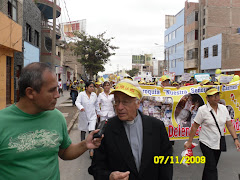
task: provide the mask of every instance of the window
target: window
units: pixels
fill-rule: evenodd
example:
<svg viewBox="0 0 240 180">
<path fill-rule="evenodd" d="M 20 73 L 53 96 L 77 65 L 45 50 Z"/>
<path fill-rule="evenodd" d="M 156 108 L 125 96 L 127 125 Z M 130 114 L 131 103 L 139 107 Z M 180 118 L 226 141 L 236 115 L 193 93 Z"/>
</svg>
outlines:
<svg viewBox="0 0 240 180">
<path fill-rule="evenodd" d="M 167 40 L 171 41 L 172 40 L 172 36 L 171 33 L 167 36 L 169 36 L 169 39 Z"/>
<path fill-rule="evenodd" d="M 26 41 L 31 42 L 32 42 L 31 39 L 31 26 L 30 25 L 26 23 L 25 32 L 26 37 L 25 35 L 25 37 Z"/>
<path fill-rule="evenodd" d="M 208 47 L 206 48 L 204 48 L 204 58 L 208 58 Z"/>
<path fill-rule="evenodd" d="M 187 51 L 187 60 L 197 59 L 198 57 L 198 48 L 193 48 L 195 49 L 191 49 Z"/>
<path fill-rule="evenodd" d="M 175 39 L 176 37 L 176 31 L 173 31 L 172 34 L 172 39 Z"/>
<path fill-rule="evenodd" d="M 198 30 L 195 30 L 195 40 L 198 40 Z"/>
<path fill-rule="evenodd" d="M 205 16 L 206 11 L 207 10 L 203 9 L 203 15 Z"/>
<path fill-rule="evenodd" d="M 165 43 L 169 42 L 168 41 L 168 35 L 166 35 L 165 38 Z"/>
<path fill-rule="evenodd" d="M 39 47 L 39 32 L 35 30 L 34 35 L 34 45 L 38 47 Z"/>
<path fill-rule="evenodd" d="M 195 11 L 195 21 L 198 21 L 198 11 Z"/>
<path fill-rule="evenodd" d="M 171 54 L 175 53 L 175 45 L 171 46 L 170 50 Z"/>
<path fill-rule="evenodd" d="M 176 66 L 176 59 L 172 60 L 171 61 L 171 68 L 175 68 Z"/>
<path fill-rule="evenodd" d="M 213 56 L 218 56 L 218 45 L 213 45 Z"/>
<path fill-rule="evenodd" d="M 48 37 L 45 37 L 45 47 L 48 52 L 51 52 L 52 50 L 52 39 Z"/>
<path fill-rule="evenodd" d="M 203 20 L 203 26 L 205 26 L 205 17 Z"/>
<path fill-rule="evenodd" d="M 13 20 L 16 22 L 17 22 L 17 0 L 8 0 L 8 16 Z"/>
<path fill-rule="evenodd" d="M 203 35 L 205 35 L 205 29 L 203 29 Z"/>
</svg>

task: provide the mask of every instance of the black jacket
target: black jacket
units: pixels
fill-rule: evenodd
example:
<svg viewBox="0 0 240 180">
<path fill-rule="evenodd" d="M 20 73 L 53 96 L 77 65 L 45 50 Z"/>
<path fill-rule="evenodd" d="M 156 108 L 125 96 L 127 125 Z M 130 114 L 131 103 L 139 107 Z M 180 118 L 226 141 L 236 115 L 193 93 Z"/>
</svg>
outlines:
<svg viewBox="0 0 240 180">
<path fill-rule="evenodd" d="M 172 156 L 172 147 L 169 141 L 168 135 L 163 122 L 153 117 L 142 115 L 144 114 L 140 113 L 142 118 L 143 130 L 143 146 L 140 169 L 138 173 L 135 163 L 134 159 L 128 139 L 122 121 L 116 116 L 110 119 L 109 120 L 105 132 L 104 137 L 99 148 L 95 150 L 93 159 L 92 164 L 89 168 L 89 173 L 94 176 L 94 180 L 109 180 L 109 176 L 111 172 L 116 171 L 124 172 L 129 170 L 130 172 L 129 180 L 168 180 L 172 179 L 173 171 L 173 166 L 168 163 L 166 165 L 162 164 L 154 164 L 154 156 Z"/>
</svg>

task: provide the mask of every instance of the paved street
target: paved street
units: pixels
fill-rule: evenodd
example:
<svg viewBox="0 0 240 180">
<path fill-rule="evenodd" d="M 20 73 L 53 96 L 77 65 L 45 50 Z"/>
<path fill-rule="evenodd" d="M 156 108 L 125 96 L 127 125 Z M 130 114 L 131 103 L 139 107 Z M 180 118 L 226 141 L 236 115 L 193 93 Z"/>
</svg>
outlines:
<svg viewBox="0 0 240 180">
<path fill-rule="evenodd" d="M 222 153 L 218 166 L 219 176 L 219 180 L 238 180 L 240 172 L 239 164 L 240 160 L 240 152 L 237 152 L 234 146 L 231 136 L 227 136 L 226 138 L 228 151 Z M 88 152 L 86 152 L 80 157 L 72 161 L 64 161 L 59 159 L 60 168 L 61 180 L 93 180 L 92 176 L 89 175 L 87 170 L 91 163 Z M 175 164 L 174 167 L 174 173 L 173 180 L 200 180 L 202 173 L 204 165 L 202 164 L 193 164 L 188 167 L 183 165 Z M 76 107 L 72 107 L 64 106 L 64 104 L 67 105 L 70 101 L 68 100 L 69 92 L 65 91 L 64 96 L 59 98 L 57 108 L 65 111 L 64 113 L 70 112 L 69 113 L 66 118 L 68 119 L 72 119 L 74 115 L 77 111 Z M 173 146 L 174 152 L 173 156 L 175 157 L 178 156 L 181 160 L 181 153 L 183 150 L 183 145 L 184 141 L 175 141 L 175 145 Z M 80 141 L 80 133 L 77 127 L 77 120 L 70 133 L 70 136 L 73 142 L 76 143 Z M 194 156 L 202 156 L 199 145 L 193 150 Z M 193 140 L 197 143 L 199 141 Z"/>
<path fill-rule="evenodd" d="M 76 106 L 74 107 L 72 107 L 72 101 L 70 97 L 70 92 L 68 91 L 63 91 L 63 97 L 61 94 L 57 101 L 56 108 L 61 111 L 66 119 L 68 126 L 70 122 L 73 118 L 74 118 L 78 110 Z"/>
<path fill-rule="evenodd" d="M 61 180 L 93 180 L 92 176 L 89 175 L 87 170 L 91 163 L 91 160 L 87 150 L 83 155 L 76 159 L 71 161 L 64 161 L 60 159 L 59 160 L 60 172 Z M 70 133 L 70 138 L 71 138 L 73 143 L 78 143 L 80 140 L 80 132 L 77 128 L 77 124 L 75 124 Z"/>
</svg>

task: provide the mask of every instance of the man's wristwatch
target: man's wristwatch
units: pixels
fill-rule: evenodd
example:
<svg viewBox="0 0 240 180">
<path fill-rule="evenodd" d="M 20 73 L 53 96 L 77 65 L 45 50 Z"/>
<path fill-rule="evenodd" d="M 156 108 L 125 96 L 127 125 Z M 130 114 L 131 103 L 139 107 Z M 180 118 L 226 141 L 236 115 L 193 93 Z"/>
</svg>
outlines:
<svg viewBox="0 0 240 180">
<path fill-rule="evenodd" d="M 235 138 L 233 139 L 235 143 L 235 140 L 238 140 L 238 138 Z"/>
</svg>

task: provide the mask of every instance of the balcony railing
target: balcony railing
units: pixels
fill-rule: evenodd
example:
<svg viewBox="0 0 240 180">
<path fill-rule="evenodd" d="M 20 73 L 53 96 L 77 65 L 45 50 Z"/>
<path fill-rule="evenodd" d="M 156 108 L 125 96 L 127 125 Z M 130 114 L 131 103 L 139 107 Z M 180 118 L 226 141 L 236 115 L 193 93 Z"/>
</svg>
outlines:
<svg viewBox="0 0 240 180">
<path fill-rule="evenodd" d="M 42 27 L 42 28 L 46 29 L 50 29 L 52 32 L 53 28 L 53 23 L 51 21 L 47 21 L 46 23 L 46 21 L 42 21 L 42 25 L 41 23 Z M 59 35 L 61 35 L 60 29 L 60 25 L 56 25 L 56 33 Z"/>
<path fill-rule="evenodd" d="M 52 19 L 53 17 L 53 12 L 54 0 L 34 0 L 36 4 L 40 10 L 43 14 L 46 19 Z M 59 1 L 57 0 L 56 7 L 56 17 L 59 17 L 61 14 L 61 10 Z"/>
</svg>

